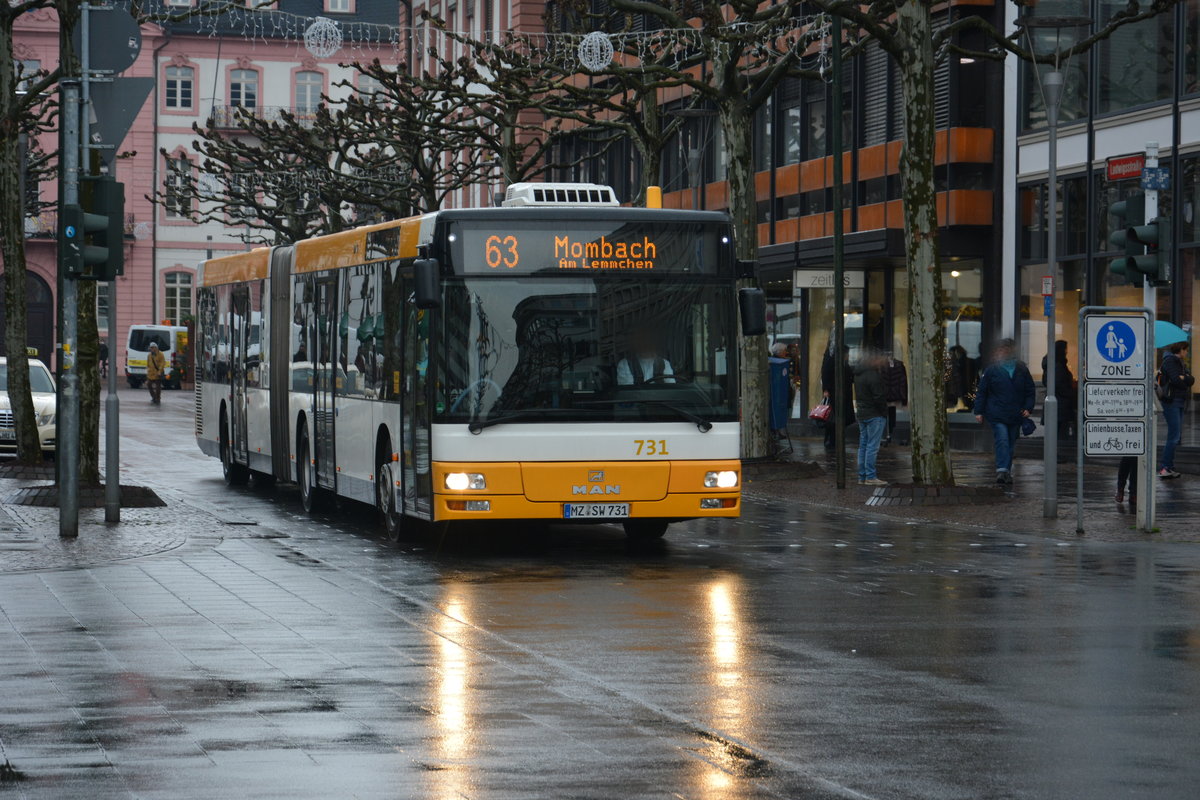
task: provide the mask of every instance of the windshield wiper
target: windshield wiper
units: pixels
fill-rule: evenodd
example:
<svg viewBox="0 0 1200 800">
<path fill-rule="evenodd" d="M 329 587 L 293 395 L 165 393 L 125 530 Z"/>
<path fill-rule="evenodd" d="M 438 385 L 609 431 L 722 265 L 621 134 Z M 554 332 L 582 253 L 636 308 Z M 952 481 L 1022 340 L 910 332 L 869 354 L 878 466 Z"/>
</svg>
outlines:
<svg viewBox="0 0 1200 800">
<path fill-rule="evenodd" d="M 579 412 L 579 408 L 537 408 L 516 411 L 499 416 L 482 419 L 474 418 L 468 422 L 468 431 L 473 434 L 479 434 L 483 429 L 497 425 L 528 419 L 542 418 L 548 415 L 561 414 L 565 412 Z"/>
<path fill-rule="evenodd" d="M 702 434 L 710 431 L 713 426 L 712 422 L 688 410 L 678 407 L 660 399 L 652 398 L 635 401 L 642 403 L 652 403 L 666 409 L 695 424 Z"/>
<path fill-rule="evenodd" d="M 640 404 L 654 404 L 676 414 L 686 420 L 695 424 L 702 433 L 707 433 L 712 429 L 713 423 L 703 417 L 658 398 L 640 398 L 635 400 L 627 399 L 612 399 L 588 401 L 588 404 L 620 405 L 625 404 L 635 405 Z"/>
</svg>

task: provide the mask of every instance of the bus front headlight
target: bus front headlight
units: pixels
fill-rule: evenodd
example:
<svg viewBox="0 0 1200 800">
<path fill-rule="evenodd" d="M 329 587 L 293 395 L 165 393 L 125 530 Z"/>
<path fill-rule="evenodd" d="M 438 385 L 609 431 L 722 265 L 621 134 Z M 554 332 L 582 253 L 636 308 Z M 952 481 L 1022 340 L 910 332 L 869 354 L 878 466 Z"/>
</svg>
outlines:
<svg viewBox="0 0 1200 800">
<path fill-rule="evenodd" d="M 738 472 L 730 470 L 712 471 L 706 472 L 703 485 L 707 488 L 720 488 L 727 489 L 736 487 L 738 484 Z"/>
<path fill-rule="evenodd" d="M 445 488 L 452 491 L 477 490 L 486 489 L 486 484 L 485 475 L 478 473 L 447 473 L 444 480 Z"/>
</svg>

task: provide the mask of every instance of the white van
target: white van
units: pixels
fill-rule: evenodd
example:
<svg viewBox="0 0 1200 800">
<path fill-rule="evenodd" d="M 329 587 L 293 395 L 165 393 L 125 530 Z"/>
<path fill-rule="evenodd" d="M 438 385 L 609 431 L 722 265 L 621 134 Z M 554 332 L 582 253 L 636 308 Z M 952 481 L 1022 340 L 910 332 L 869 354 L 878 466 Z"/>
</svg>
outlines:
<svg viewBox="0 0 1200 800">
<path fill-rule="evenodd" d="M 125 358 L 125 372 L 129 385 L 133 388 L 138 388 L 145 382 L 146 372 L 146 360 L 151 342 L 157 343 L 160 351 L 166 357 L 167 371 L 163 384 L 164 388 L 180 388 L 181 375 L 178 367 L 185 366 L 179 363 L 187 344 L 187 328 L 183 326 L 151 325 L 134 325 L 129 328 Z"/>
</svg>

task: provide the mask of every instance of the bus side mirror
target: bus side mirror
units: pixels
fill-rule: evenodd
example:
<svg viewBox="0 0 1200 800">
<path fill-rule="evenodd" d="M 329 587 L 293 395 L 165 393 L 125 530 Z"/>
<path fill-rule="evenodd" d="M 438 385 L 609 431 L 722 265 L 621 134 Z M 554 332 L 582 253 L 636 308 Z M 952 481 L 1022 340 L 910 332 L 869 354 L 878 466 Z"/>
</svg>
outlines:
<svg viewBox="0 0 1200 800">
<path fill-rule="evenodd" d="M 739 306 L 741 318 L 741 327 L 743 336 L 754 336 L 766 334 L 766 305 L 765 294 L 761 288 L 740 288 L 738 294 Z"/>
<path fill-rule="evenodd" d="M 440 307 L 441 303 L 440 292 L 439 265 L 437 259 L 423 258 L 414 261 L 414 291 L 415 305 L 420 309 L 434 309 Z"/>
</svg>

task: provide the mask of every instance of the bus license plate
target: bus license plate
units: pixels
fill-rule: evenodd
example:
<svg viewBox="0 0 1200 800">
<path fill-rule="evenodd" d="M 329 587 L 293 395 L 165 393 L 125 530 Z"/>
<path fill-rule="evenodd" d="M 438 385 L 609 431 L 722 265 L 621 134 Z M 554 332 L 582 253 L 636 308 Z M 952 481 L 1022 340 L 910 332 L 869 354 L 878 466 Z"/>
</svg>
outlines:
<svg viewBox="0 0 1200 800">
<path fill-rule="evenodd" d="M 595 519 L 629 518 L 629 504 L 625 503 L 605 504 L 595 503 L 573 504 L 568 503 L 563 505 L 563 519 L 570 519 L 582 518 Z"/>
</svg>

